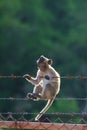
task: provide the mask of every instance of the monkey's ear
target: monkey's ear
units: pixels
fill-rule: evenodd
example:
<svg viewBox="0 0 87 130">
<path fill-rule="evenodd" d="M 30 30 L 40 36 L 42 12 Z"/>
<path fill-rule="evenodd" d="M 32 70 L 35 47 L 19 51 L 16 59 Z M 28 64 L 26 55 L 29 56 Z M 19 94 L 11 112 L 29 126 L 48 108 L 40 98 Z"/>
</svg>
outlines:
<svg viewBox="0 0 87 130">
<path fill-rule="evenodd" d="M 49 65 L 52 65 L 53 62 L 52 59 L 49 59 L 48 62 Z"/>
</svg>

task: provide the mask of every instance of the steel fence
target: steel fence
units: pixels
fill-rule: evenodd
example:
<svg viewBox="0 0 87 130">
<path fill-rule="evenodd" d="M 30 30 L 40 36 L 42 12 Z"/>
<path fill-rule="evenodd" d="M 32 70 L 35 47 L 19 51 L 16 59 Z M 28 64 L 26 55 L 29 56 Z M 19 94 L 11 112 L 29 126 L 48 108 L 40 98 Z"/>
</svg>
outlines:
<svg viewBox="0 0 87 130">
<path fill-rule="evenodd" d="M 47 113 L 43 115 L 41 119 L 37 122 L 34 121 L 34 117 L 38 114 L 36 113 L 32 113 L 21 111 L 23 112 L 15 112 L 9 111 L 11 112 L 0 112 L 0 129 L 6 128 L 6 129 L 8 128 L 9 130 L 14 128 L 17 129 L 22 129 L 20 130 L 24 129 L 39 130 L 87 130 L 87 113 L 85 112 L 77 113 L 71 112 L 73 113 L 62 113 L 58 112 L 54 113 Z M 27 99 L 25 98 L 15 98 L 12 97 L 8 98 L 0 98 L 0 101 L 11 101 L 9 102 L 18 101 L 27 101 Z M 60 78 L 73 79 L 87 79 L 87 76 L 81 75 L 74 76 L 70 75 L 66 75 L 68 76 L 61 76 Z M 87 98 L 57 98 L 54 100 L 59 100 L 70 101 L 75 100 L 82 101 L 84 101 L 82 100 L 87 101 Z M 19 78 L 23 78 L 23 76 L 17 76 L 13 75 L 9 76 L 4 76 L 0 75 L 0 79 L 5 78 L 10 78 L 14 79 Z M 55 78 L 59 78 L 60 77 L 57 77 Z"/>
<path fill-rule="evenodd" d="M 40 130 L 38 129 L 43 130 L 87 130 L 87 113 L 58 113 L 60 112 L 52 113 L 47 113 L 43 115 L 41 119 L 37 122 L 34 121 L 34 118 L 38 113 L 21 112 L 20 112 L 0 112 L 0 128 L 6 128 L 10 129 L 14 128 L 21 129 L 31 129 Z M 24 102 L 28 100 L 25 98 L 15 98 L 11 97 L 9 98 L 0 98 L 0 101 L 12 101 L 10 102 L 17 101 L 24 101 Z M 69 100 L 67 101 L 76 100 L 87 100 L 87 98 L 56 98 L 56 100 Z"/>
</svg>

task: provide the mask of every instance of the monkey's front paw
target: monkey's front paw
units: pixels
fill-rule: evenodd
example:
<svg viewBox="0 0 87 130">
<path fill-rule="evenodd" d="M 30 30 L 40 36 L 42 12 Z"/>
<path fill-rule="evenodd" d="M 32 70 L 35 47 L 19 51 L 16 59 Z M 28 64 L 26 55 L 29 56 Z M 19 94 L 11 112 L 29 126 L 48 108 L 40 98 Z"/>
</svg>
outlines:
<svg viewBox="0 0 87 130">
<path fill-rule="evenodd" d="M 26 74 L 22 77 L 27 79 L 30 80 L 31 78 L 32 77 L 28 74 Z"/>
<path fill-rule="evenodd" d="M 46 74 L 44 78 L 46 78 L 44 79 L 50 80 L 50 77 L 47 75 Z"/>
</svg>

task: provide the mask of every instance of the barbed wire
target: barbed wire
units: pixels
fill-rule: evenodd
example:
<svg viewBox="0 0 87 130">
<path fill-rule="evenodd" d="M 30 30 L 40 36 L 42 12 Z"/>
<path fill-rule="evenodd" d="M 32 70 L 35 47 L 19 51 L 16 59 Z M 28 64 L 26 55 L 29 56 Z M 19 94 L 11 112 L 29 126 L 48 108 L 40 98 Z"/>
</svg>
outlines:
<svg viewBox="0 0 87 130">
<path fill-rule="evenodd" d="M 10 97 L 8 98 L 0 98 L 0 100 L 4 101 L 3 100 L 18 101 L 28 101 L 33 99 L 23 98 L 18 98 Z M 87 98 L 73 98 L 69 97 L 71 98 L 56 98 L 55 100 L 63 101 L 61 100 L 71 101 L 75 100 L 79 101 L 81 101 L 79 100 L 84 101 L 82 100 L 87 101 Z M 41 99 L 40 98 L 40 100 L 41 100 Z"/>
<path fill-rule="evenodd" d="M 87 119 L 87 113 L 86 112 L 78 113 L 73 112 L 71 113 L 65 113 L 58 112 L 54 113 L 47 113 L 43 115 L 47 116 L 51 117 L 49 116 L 54 117 L 86 117 Z M 0 115 L 37 115 L 38 113 L 22 112 L 0 112 Z"/>
<path fill-rule="evenodd" d="M 85 127 L 87 130 L 87 112 L 75 113 L 76 112 L 68 113 L 63 113 L 59 112 L 53 113 L 47 113 L 43 115 L 43 120 L 41 121 L 45 122 L 45 120 L 50 123 L 47 124 L 46 122 L 46 124 L 42 123 L 39 121 L 41 123 L 38 123 L 38 124 L 34 122 L 33 124 L 32 122 L 34 119 L 35 115 L 39 114 L 38 113 L 34 113 L 26 112 L 22 111 L 24 112 L 0 112 L 0 128 L 19 128 L 21 129 L 26 128 L 30 129 L 28 128 L 39 129 L 37 130 L 42 129 L 50 130 L 50 128 L 54 129 L 55 130 L 62 130 L 62 128 L 69 130 L 74 130 L 75 127 L 76 130 L 78 129 L 83 130 Z M 85 75 L 76 75 L 78 76 L 66 75 L 68 76 L 52 77 L 54 78 L 71 79 L 87 79 L 87 76 Z M 0 101 L 25 101 L 23 102 L 28 101 L 32 99 L 22 98 L 8 97 L 10 98 L 4 97 L 6 98 L 0 98 Z M 57 98 L 54 100 L 63 101 L 61 100 L 67 101 L 71 101 L 75 100 L 80 101 L 87 101 L 87 98 L 86 97 L 82 98 L 83 97 L 79 98 L 75 98 L 70 97 L 66 98 Z M 22 79 L 25 77 L 18 75 L 19 76 L 15 75 L 8 76 L 2 75 L 0 75 L 0 79 L 7 79 L 5 78 L 12 79 Z M 73 123 L 73 126 L 70 127 L 68 123 Z M 77 124 L 81 124 L 79 123 L 84 124 L 81 127 L 77 125 Z M 65 121 L 66 119 L 67 124 L 66 126 Z M 61 125 L 59 125 L 59 122 L 61 122 Z M 18 121 L 23 121 L 22 123 Z M 56 123 L 52 123 L 54 122 L 58 122 Z M 53 122 L 51 121 L 52 118 Z M 75 120 L 75 125 L 74 123 Z M 43 78 L 45 78 L 44 76 Z M 64 117 L 64 121 L 63 119 Z M 77 119 L 77 123 L 76 122 Z M 32 119 L 29 119 L 30 118 Z M 9 121 L 11 122 L 8 122 Z M 12 122 L 13 121 L 15 122 Z"/>
<path fill-rule="evenodd" d="M 2 113 L 1 111 L 0 116 L 0 128 L 17 128 L 17 123 L 18 125 L 18 129 L 22 129 L 26 128 L 28 129 L 30 128 L 34 130 L 35 129 L 52 130 L 50 129 L 55 130 L 63 130 L 60 128 L 63 128 L 65 130 L 67 127 L 67 130 L 73 130 L 73 128 L 74 127 L 76 129 L 74 130 L 79 130 L 79 129 L 81 124 L 81 128 L 83 128 L 84 125 L 86 129 L 87 127 L 87 113 L 48 113 L 43 115 L 42 119 L 41 119 L 36 122 L 35 122 L 34 118 L 38 113 L 21 112 L 6 112 Z M 74 126 L 73 127 L 68 127 L 70 126 L 68 125 L 72 125 Z M 49 124 L 48 125 L 48 126 L 45 125 Z M 80 130 L 84 130 L 82 129 L 80 129 Z M 14 120 L 14 124 L 13 122 Z M 77 127 L 78 125 L 78 129 Z"/>
<path fill-rule="evenodd" d="M 85 75 L 77 75 L 75 76 L 71 75 L 67 75 L 65 76 L 53 77 L 51 78 L 57 78 L 70 79 L 87 79 L 87 76 Z M 7 78 L 15 79 L 24 78 L 24 76 L 16 75 L 7 76 L 3 75 L 0 75 L 0 79 Z M 40 78 L 44 78 L 46 77 L 42 77 Z"/>
<path fill-rule="evenodd" d="M 23 76 L 19 76 L 15 75 L 8 76 L 0 75 L 0 79 L 5 78 L 12 78 L 13 79 L 24 78 Z"/>
<path fill-rule="evenodd" d="M 10 111 L 11 112 L 0 112 L 0 128 L 5 128 L 12 129 L 10 128 L 26 129 L 30 129 L 37 130 L 35 129 L 49 130 L 53 129 L 54 130 L 60 130 L 64 129 L 65 130 L 65 129 L 70 130 L 86 130 L 87 128 L 87 112 L 75 113 L 76 112 L 66 113 L 57 112 L 53 113 L 46 113 L 42 116 L 42 120 L 41 118 L 38 122 L 35 122 L 34 117 L 39 113 L 34 113 L 23 111 L 18 112 L 14 112 Z M 13 100 L 24 101 L 28 100 L 25 98 L 15 98 L 11 97 L 9 98 L 0 98 L 2 100 L 8 100 L 15 101 Z M 67 98 L 59 98 L 58 100 L 66 100 Z M 68 98 L 68 99 L 68 100 L 72 100 L 77 99 L 77 98 Z M 83 100 L 83 98 L 78 98 L 80 100 Z M 87 100 L 87 98 L 84 98 L 84 100 Z"/>
</svg>

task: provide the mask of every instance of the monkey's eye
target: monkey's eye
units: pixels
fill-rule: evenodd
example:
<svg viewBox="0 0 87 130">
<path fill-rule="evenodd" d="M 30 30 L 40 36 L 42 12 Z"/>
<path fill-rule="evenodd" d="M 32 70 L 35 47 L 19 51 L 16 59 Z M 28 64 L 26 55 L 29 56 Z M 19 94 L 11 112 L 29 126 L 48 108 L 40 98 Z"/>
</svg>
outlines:
<svg viewBox="0 0 87 130">
<path fill-rule="evenodd" d="M 50 80 L 50 77 L 47 75 L 45 75 L 44 78 L 48 80 Z"/>
</svg>

